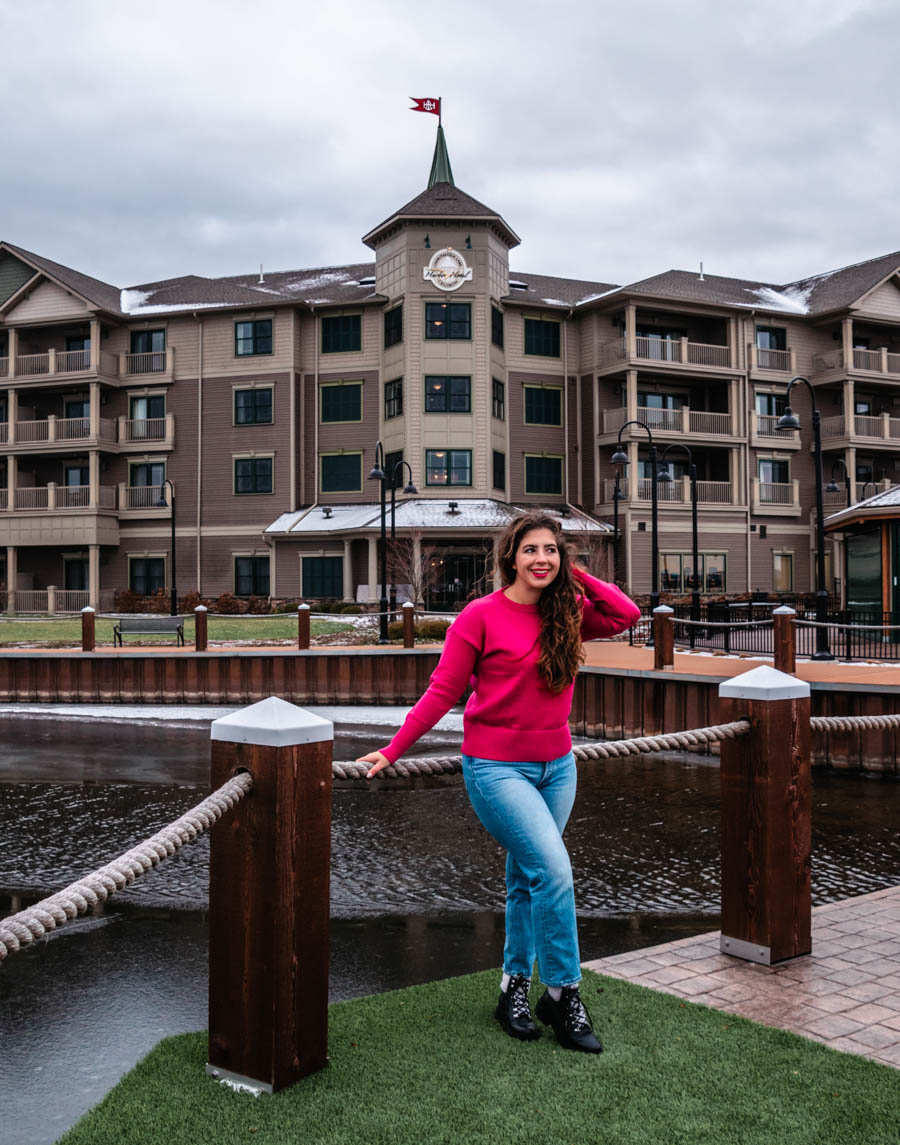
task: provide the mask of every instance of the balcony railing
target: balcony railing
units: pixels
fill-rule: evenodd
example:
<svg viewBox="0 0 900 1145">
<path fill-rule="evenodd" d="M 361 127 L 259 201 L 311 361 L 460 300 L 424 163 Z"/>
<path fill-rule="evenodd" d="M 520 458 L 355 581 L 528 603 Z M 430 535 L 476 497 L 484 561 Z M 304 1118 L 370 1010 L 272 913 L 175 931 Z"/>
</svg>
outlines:
<svg viewBox="0 0 900 1145">
<path fill-rule="evenodd" d="M 789 372 L 793 370 L 793 352 L 789 349 L 776 349 L 751 346 L 751 360 L 755 368 L 783 372 Z"/>
<path fill-rule="evenodd" d="M 676 339 L 660 339 L 640 336 L 635 339 L 635 359 L 646 361 L 717 368 L 731 368 L 731 353 L 728 345 L 698 343 L 690 341 L 686 338 Z M 626 339 L 620 339 L 600 347 L 599 356 L 601 365 L 610 365 L 628 358 Z"/>
<path fill-rule="evenodd" d="M 734 503 L 731 482 L 725 481 L 704 481 L 697 481 L 697 503 L 712 505 L 730 505 Z M 670 504 L 691 505 L 690 478 L 683 477 L 673 481 L 657 483 L 657 499 L 660 504 Z M 629 501 L 633 500 L 649 503 L 652 497 L 652 479 L 639 477 L 634 497 L 631 496 L 630 482 L 626 479 L 619 481 L 623 500 Z M 612 503 L 615 486 L 615 479 L 607 478 L 604 484 L 604 499 L 606 503 Z"/>
<path fill-rule="evenodd" d="M 92 374 L 102 374 L 108 377 L 156 374 L 172 375 L 174 371 L 174 349 L 140 354 L 113 354 L 103 350 L 46 351 L 41 353 L 17 354 L 12 364 L 9 357 L 0 358 L 0 377 L 8 378 L 13 376 L 24 381 L 79 373 Z"/>
<path fill-rule="evenodd" d="M 757 478 L 752 478 L 752 508 L 754 512 L 767 512 L 784 513 L 795 515 L 800 513 L 799 488 L 799 481 L 795 479 L 785 483 L 765 482 Z"/>
<path fill-rule="evenodd" d="M 8 491 L 5 487 L 0 490 L 0 510 L 6 510 L 8 505 Z"/>
<path fill-rule="evenodd" d="M 73 590 L 57 589 L 56 594 L 56 612 L 79 612 L 90 604 L 90 594 L 88 590 Z"/>
<path fill-rule="evenodd" d="M 160 373 L 166 372 L 167 364 L 167 351 L 158 351 L 123 355 L 125 363 L 125 373 L 129 375 L 137 374 Z"/>
<path fill-rule="evenodd" d="M 143 509 L 160 508 L 159 502 L 163 499 L 163 492 L 164 486 L 154 485 L 150 486 L 122 486 L 124 497 L 120 504 L 120 508 L 131 509 Z"/>
<path fill-rule="evenodd" d="M 852 370 L 872 373 L 900 375 L 900 353 L 890 352 L 885 348 L 873 350 L 854 348 L 852 352 Z M 813 375 L 838 371 L 844 368 L 844 352 L 838 348 L 827 352 L 813 355 Z"/>
<path fill-rule="evenodd" d="M 706 436 L 732 436 L 733 430 L 731 414 L 726 412 L 695 410 L 685 407 L 678 409 L 662 409 L 647 407 L 638 407 L 636 411 L 637 419 L 644 422 L 653 433 L 690 434 Z M 617 433 L 627 419 L 625 408 L 620 407 L 603 411 L 603 433 Z M 634 432 L 636 437 L 642 432 L 636 427 Z"/>
<path fill-rule="evenodd" d="M 758 444 L 771 445 L 777 442 L 790 443 L 794 446 L 800 446 L 800 432 L 796 430 L 776 428 L 780 415 L 763 415 L 751 410 L 751 443 Z"/>
<path fill-rule="evenodd" d="M 851 438 L 863 438 L 873 441 L 895 442 L 900 440 L 900 418 L 895 418 L 885 413 L 877 416 L 863 415 L 853 415 Z M 821 432 L 823 440 L 848 437 L 847 424 L 844 415 L 834 415 L 821 419 Z"/>
<path fill-rule="evenodd" d="M 140 442 L 163 441 L 167 438 L 167 417 L 160 418 L 140 419 L 120 419 L 120 440 L 124 442 Z"/>
<path fill-rule="evenodd" d="M 9 357 L 0 357 L 0 377 L 7 377 L 9 372 Z"/>
<path fill-rule="evenodd" d="M 16 421 L 15 426 L 14 441 L 10 442 L 9 423 L 0 423 L 0 444 L 33 445 L 37 444 L 86 441 L 92 438 L 90 418 L 59 418 L 51 416 L 45 419 L 30 421 Z M 100 418 L 98 426 L 98 440 L 114 443 L 116 439 L 116 425 L 112 419 Z"/>
<path fill-rule="evenodd" d="M 14 509 L 26 511 L 80 509 L 91 508 L 90 485 L 70 486 L 51 484 L 47 486 L 19 487 L 14 490 Z M 96 508 L 116 508 L 116 488 L 112 486 L 100 486 L 97 491 Z M 0 506 L 7 508 L 7 498 L 4 497 Z"/>
</svg>

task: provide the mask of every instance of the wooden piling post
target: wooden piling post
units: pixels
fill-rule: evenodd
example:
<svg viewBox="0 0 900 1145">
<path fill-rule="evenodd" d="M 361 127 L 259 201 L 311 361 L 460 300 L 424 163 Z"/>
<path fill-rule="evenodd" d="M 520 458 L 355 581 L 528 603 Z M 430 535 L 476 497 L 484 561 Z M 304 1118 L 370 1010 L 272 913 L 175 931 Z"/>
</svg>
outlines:
<svg viewBox="0 0 900 1145">
<path fill-rule="evenodd" d="M 787 606 L 781 606 L 773 611 L 773 635 L 774 665 L 776 669 L 788 674 L 794 674 L 796 670 L 796 629 L 794 624 L 795 610 Z"/>
<path fill-rule="evenodd" d="M 96 640 L 95 634 L 96 616 L 94 608 L 87 606 L 81 610 L 82 630 L 82 652 L 94 652 Z"/>
<path fill-rule="evenodd" d="M 327 1064 L 328 948 L 333 723 L 273 697 L 212 722 L 211 785 L 215 789 L 238 770 L 247 769 L 255 780 L 252 791 L 211 829 L 209 912 L 209 1055 L 207 1073 L 272 1093 Z"/>
<path fill-rule="evenodd" d="M 414 647 L 415 634 L 414 623 L 414 603 L 407 601 L 402 605 L 403 627 L 403 640 L 405 649 L 410 649 Z"/>
<path fill-rule="evenodd" d="M 811 953 L 811 876 L 810 684 L 764 665 L 721 684 L 718 695 L 727 702 L 728 719 L 748 718 L 751 728 L 750 733 L 721 743 L 720 766 L 721 800 L 721 950 L 725 953 L 767 965 Z"/>
<path fill-rule="evenodd" d="M 298 650 L 308 650 L 310 646 L 310 606 L 305 603 L 301 603 L 298 607 Z"/>
<path fill-rule="evenodd" d="M 208 611 L 206 606 L 201 605 L 196 606 L 194 611 L 195 617 L 195 651 L 200 652 L 207 651 L 208 645 Z"/>
<path fill-rule="evenodd" d="M 672 670 L 674 666 L 674 626 L 670 619 L 673 613 L 673 609 L 665 605 L 659 605 L 653 611 L 653 628 L 654 670 Z"/>
</svg>

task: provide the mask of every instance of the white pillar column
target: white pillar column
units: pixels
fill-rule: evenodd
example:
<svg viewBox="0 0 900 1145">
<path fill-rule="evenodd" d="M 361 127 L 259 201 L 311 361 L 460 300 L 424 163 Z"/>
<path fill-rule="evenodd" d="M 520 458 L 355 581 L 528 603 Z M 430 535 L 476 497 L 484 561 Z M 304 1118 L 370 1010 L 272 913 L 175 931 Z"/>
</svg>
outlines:
<svg viewBox="0 0 900 1145">
<path fill-rule="evenodd" d="M 18 569 L 17 568 L 17 548 L 14 546 L 6 546 L 6 552 L 7 582 L 8 598 L 7 609 L 10 613 L 15 611 L 15 593 L 17 582 Z"/>
<path fill-rule="evenodd" d="M 14 444 L 16 440 L 16 429 L 18 418 L 18 391 L 14 388 L 9 388 L 7 392 L 8 444 Z M 10 336 L 12 335 L 12 331 L 10 331 Z"/>
<path fill-rule="evenodd" d="M 18 353 L 18 330 L 12 326 L 8 331 L 8 377 L 13 379 L 16 375 L 16 360 Z"/>
<path fill-rule="evenodd" d="M 90 604 L 95 610 L 99 610 L 100 576 L 100 546 L 92 543 L 89 547 L 89 598 Z"/>
<path fill-rule="evenodd" d="M 90 398 L 89 413 L 90 423 L 89 432 L 91 437 L 95 439 L 99 437 L 100 419 L 100 387 L 99 382 L 91 382 L 89 387 L 90 393 Z"/>
<path fill-rule="evenodd" d="M 100 351 L 101 327 L 99 319 L 91 319 L 90 326 L 90 367 L 92 373 L 99 373 Z M 95 383 L 92 383 L 92 388 Z"/>
<path fill-rule="evenodd" d="M 368 599 L 369 603 L 378 603 L 379 598 L 378 591 L 378 537 L 372 536 L 368 538 Z"/>
<path fill-rule="evenodd" d="M 350 602 L 354 601 L 352 562 L 352 539 L 345 537 L 344 541 L 343 570 L 343 600 Z"/>
<path fill-rule="evenodd" d="M 100 455 L 98 450 L 91 450 L 89 454 L 89 504 L 92 509 L 99 505 L 100 461 Z"/>
</svg>

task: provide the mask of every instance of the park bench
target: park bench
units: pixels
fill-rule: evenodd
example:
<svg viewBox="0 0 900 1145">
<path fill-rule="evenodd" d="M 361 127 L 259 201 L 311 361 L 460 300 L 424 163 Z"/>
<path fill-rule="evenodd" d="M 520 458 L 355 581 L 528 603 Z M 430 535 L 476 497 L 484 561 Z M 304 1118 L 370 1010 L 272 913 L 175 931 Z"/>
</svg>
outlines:
<svg viewBox="0 0 900 1145">
<path fill-rule="evenodd" d="M 123 618 L 113 628 L 114 645 L 123 646 L 122 634 L 147 634 L 170 633 L 175 634 L 179 645 L 184 645 L 183 618 L 176 616 L 145 617 Z"/>
</svg>

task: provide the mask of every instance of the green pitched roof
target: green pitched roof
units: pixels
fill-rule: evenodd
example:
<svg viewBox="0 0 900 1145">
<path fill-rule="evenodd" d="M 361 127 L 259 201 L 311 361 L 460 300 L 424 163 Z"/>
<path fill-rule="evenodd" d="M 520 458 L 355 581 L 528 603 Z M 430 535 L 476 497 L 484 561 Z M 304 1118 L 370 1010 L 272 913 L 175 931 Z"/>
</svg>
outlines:
<svg viewBox="0 0 900 1145">
<path fill-rule="evenodd" d="M 437 135 L 435 149 L 428 185 L 429 189 L 439 183 L 446 183 L 454 185 L 453 177 L 443 129 L 440 124 L 437 129 Z"/>
</svg>

